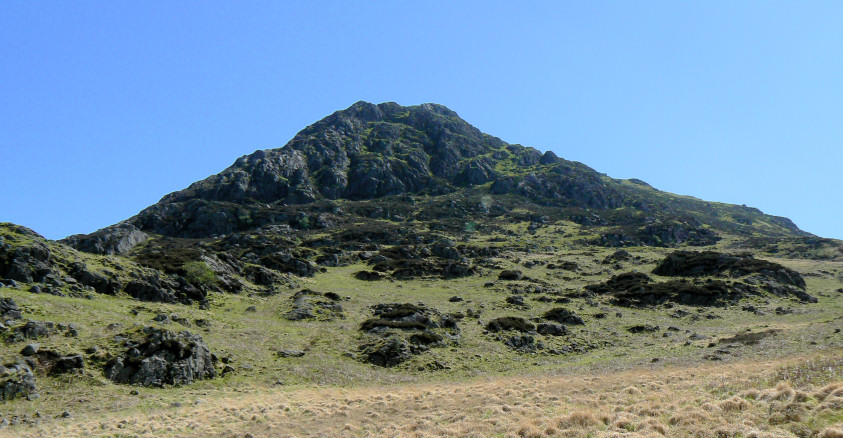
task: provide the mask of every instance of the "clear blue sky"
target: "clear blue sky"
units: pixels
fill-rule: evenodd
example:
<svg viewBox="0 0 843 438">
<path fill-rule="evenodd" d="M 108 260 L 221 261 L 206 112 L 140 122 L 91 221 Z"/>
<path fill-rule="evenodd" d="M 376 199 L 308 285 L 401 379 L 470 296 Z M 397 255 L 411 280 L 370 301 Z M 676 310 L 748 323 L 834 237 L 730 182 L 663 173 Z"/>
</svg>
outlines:
<svg viewBox="0 0 843 438">
<path fill-rule="evenodd" d="M 484 132 L 581 162 L 617 178 L 640 178 L 663 190 L 710 200 L 744 204 L 793 219 L 802 229 L 826 237 L 843 237 L 843 2 L 775 1 L 450 2 L 272 1 L 229 2 L 17 1 L 0 1 L 0 220 L 24 224 L 52 239 L 92 231 L 129 217 L 167 194 L 224 169 L 238 157 L 258 149 L 281 147 L 303 127 L 356 101 L 445 104 Z"/>
</svg>

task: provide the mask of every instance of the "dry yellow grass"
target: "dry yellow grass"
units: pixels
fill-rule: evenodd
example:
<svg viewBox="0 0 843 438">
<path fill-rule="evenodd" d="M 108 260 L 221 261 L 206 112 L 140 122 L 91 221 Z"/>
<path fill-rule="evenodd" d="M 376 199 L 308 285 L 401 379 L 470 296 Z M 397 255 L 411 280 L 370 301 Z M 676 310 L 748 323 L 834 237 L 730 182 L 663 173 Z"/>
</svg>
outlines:
<svg viewBox="0 0 843 438">
<path fill-rule="evenodd" d="M 201 436 L 206 437 L 351 436 L 435 437 L 446 436 L 473 437 L 501 436 L 508 437 L 773 437 L 811 436 L 831 438 L 843 437 L 843 382 L 802 383 L 797 387 L 787 381 L 777 381 L 775 372 L 785 366 L 798 366 L 805 361 L 778 361 L 697 366 L 692 368 L 656 368 L 583 375 L 503 377 L 466 382 L 350 388 L 267 389 L 248 394 L 226 394 L 203 400 L 185 400 L 182 407 L 169 406 L 150 412 L 117 413 L 103 418 L 82 417 L 50 420 L 34 428 L 8 429 L 0 432 L 20 436 Z M 841 355 L 826 359 L 832 376 L 840 376 Z"/>
</svg>

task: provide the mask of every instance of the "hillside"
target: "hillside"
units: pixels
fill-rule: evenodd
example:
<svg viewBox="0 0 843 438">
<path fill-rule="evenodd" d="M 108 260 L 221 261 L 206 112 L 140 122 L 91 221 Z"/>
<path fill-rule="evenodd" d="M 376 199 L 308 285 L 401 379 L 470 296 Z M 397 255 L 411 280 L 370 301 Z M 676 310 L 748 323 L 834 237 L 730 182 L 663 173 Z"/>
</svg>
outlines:
<svg viewBox="0 0 843 438">
<path fill-rule="evenodd" d="M 420 425 L 417 434 L 443 435 L 451 423 L 463 429 L 479 420 L 506 419 L 486 426 L 482 434 L 554 435 L 574 410 L 588 413 L 569 437 L 649 430 L 667 436 L 695 436 L 719 426 L 731 436 L 812 436 L 843 421 L 839 414 L 843 313 L 843 242 L 804 233 L 788 219 L 767 215 L 756 209 L 665 193 L 639 180 L 616 180 L 581 164 L 484 134 L 441 105 L 403 106 L 360 102 L 306 127 L 282 148 L 263 150 L 238 158 L 230 168 L 169 195 L 125 221 L 92 233 L 52 242 L 20 225 L 0 223 L 0 360 L 1 434 L 28 435 L 145 435 L 256 434 L 403 435 L 413 431 L 391 427 L 384 400 L 367 396 L 368 386 L 393 390 L 405 409 L 423 391 L 448 399 L 448 385 L 480 385 L 483 397 L 498 397 L 502 411 L 459 413 L 459 406 L 447 406 L 447 415 Z M 562 389 L 571 383 L 557 373 L 573 378 L 607 375 L 600 388 L 611 388 L 615 413 L 600 411 L 586 392 L 573 403 Z M 682 401 L 661 406 L 651 414 L 619 415 L 646 394 L 649 401 L 665 396 L 636 373 L 673 374 L 661 384 Z M 226 416 L 224 429 L 180 421 L 187 413 L 215 413 L 229 404 L 266 422 L 258 425 Z M 552 384 L 527 406 L 517 410 L 513 378 Z M 729 371 L 732 366 L 752 372 L 750 381 L 735 375 L 698 384 L 682 375 L 682 369 Z M 347 432 L 331 427 L 342 415 L 327 409 L 347 392 L 362 405 L 352 411 Z M 298 399 L 297 417 L 247 410 L 253 400 L 270 410 L 274 396 Z M 743 427 L 716 419 L 728 399 L 737 404 Z M 793 367 L 810 370 L 810 380 L 780 376 Z M 319 412 L 320 426 L 308 432 L 304 411 Z M 788 417 L 784 407 L 793 402 L 800 415 Z M 699 417 L 697 422 L 681 420 L 682 409 Z M 563 398 L 565 408 L 542 408 Z M 136 423 L 118 423 L 116 418 L 134 418 Z"/>
<path fill-rule="evenodd" d="M 789 219 L 765 215 L 753 208 L 708 202 L 661 192 L 638 180 L 614 180 L 580 163 L 565 160 L 550 152 L 542 153 L 533 148 L 509 144 L 479 131 L 445 107 L 433 104 L 405 107 L 392 103 L 374 104 L 359 102 L 345 110 L 337 112 L 302 130 L 283 148 L 257 151 L 241 158 L 224 171 L 167 196 L 127 222 L 142 230 L 173 237 L 206 237 L 251 229 L 258 226 L 289 221 L 282 207 L 294 205 L 298 211 L 307 211 L 310 204 L 330 205 L 338 201 L 389 200 L 403 195 L 430 198 L 449 194 L 455 196 L 487 195 L 491 197 L 516 196 L 518 202 L 559 209 L 558 216 L 581 223 L 624 226 L 666 222 L 698 231 L 704 228 L 743 235 L 784 236 L 806 236 Z"/>
</svg>

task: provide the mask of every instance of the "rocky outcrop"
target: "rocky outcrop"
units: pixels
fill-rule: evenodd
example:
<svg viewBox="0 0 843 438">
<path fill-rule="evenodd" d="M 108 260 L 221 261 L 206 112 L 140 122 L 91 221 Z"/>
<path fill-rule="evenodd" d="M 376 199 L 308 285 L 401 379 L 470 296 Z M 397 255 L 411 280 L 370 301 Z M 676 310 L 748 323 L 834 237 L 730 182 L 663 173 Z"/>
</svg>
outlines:
<svg viewBox="0 0 843 438">
<path fill-rule="evenodd" d="M 566 327 L 560 324 L 556 323 L 541 323 L 537 325 L 537 333 L 550 336 L 561 336 L 566 335 L 569 333 Z"/>
<path fill-rule="evenodd" d="M 182 385 L 189 384 L 196 380 L 208 379 L 216 377 L 213 355 L 202 338 L 187 331 L 177 333 L 150 327 L 143 329 L 144 338 L 137 340 L 128 340 L 124 345 L 126 349 L 125 353 L 109 362 L 105 368 L 105 376 L 115 382 L 145 386 Z"/>
<path fill-rule="evenodd" d="M 34 374 L 28 365 L 22 362 L 18 362 L 0 366 L 0 400 L 10 400 L 19 397 L 29 397 L 37 395 L 36 379 Z"/>
<path fill-rule="evenodd" d="M 519 280 L 523 278 L 523 273 L 518 270 L 504 270 L 499 273 L 498 278 L 502 280 Z"/>
<path fill-rule="evenodd" d="M 652 224 L 635 228 L 631 227 L 622 227 L 616 230 L 604 234 L 591 243 L 607 247 L 649 246 L 662 247 L 674 247 L 679 245 L 698 246 L 715 245 L 720 239 L 716 232 L 699 224 L 688 224 L 673 222 L 672 223 Z"/>
<path fill-rule="evenodd" d="M 563 324 L 576 325 L 583 325 L 584 321 L 581 317 L 577 315 L 572 311 L 568 309 L 559 307 L 548 310 L 543 316 L 544 319 L 555 321 Z"/>
<path fill-rule="evenodd" d="M 0 318 L 4 322 L 12 320 L 20 319 L 22 317 L 21 310 L 17 304 L 10 298 L 5 297 L 0 299 Z"/>
<path fill-rule="evenodd" d="M 72 354 L 74 355 L 61 356 L 56 359 L 49 371 L 53 374 L 63 374 L 83 369 L 85 365 L 84 357 L 80 354 Z"/>
<path fill-rule="evenodd" d="M 49 336 L 56 333 L 56 324 L 49 321 L 27 321 L 26 323 L 14 329 L 14 340 L 33 340 Z"/>
<path fill-rule="evenodd" d="M 431 318 L 431 311 L 427 307 L 408 303 L 386 303 L 373 306 L 373 313 L 375 318 L 366 320 L 361 326 L 361 330 L 366 331 L 371 331 L 382 332 L 390 328 L 406 330 L 423 330 L 437 327 L 437 325 Z"/>
<path fill-rule="evenodd" d="M 114 295 L 122 289 L 122 283 L 117 279 L 115 274 L 107 271 L 103 273 L 90 270 L 84 263 L 76 262 L 69 266 L 69 273 L 81 284 L 93 288 L 96 292 L 110 295 Z"/>
<path fill-rule="evenodd" d="M 661 193 L 654 197 L 655 189 L 639 180 L 614 180 L 580 163 L 564 160 L 553 153 L 506 142 L 477 130 L 444 105 L 428 104 L 404 107 L 392 102 L 379 104 L 358 102 L 303 129 L 283 147 L 257 151 L 236 160 L 228 169 L 167 196 L 129 220 L 86 236 L 70 236 L 66 242 L 82 250 L 104 254 L 124 254 L 147 237 L 146 233 L 188 238 L 222 237 L 270 225 L 287 224 L 296 229 L 332 228 L 338 225 L 332 212 L 289 212 L 284 207 L 328 203 L 338 199 L 361 201 L 392 197 L 438 195 L 476 191 L 502 197 L 518 197 L 534 205 L 565 209 L 565 218 L 578 223 L 617 227 L 593 242 L 605 246 L 642 246 L 709 245 L 719 240 L 718 231 L 792 236 L 805 235 L 787 219 L 762 214 L 759 210 L 743 206 L 714 205 L 698 200 Z M 385 208 L 369 212 L 380 218 L 391 219 L 407 216 L 387 213 Z M 307 277 L 306 266 L 285 266 L 286 271 Z M 334 259 L 322 259 L 331 267 Z M 488 205 L 483 206 L 484 213 L 491 213 Z"/>
<path fill-rule="evenodd" d="M 624 306 L 637 306 L 661 304 L 669 301 L 681 304 L 704 306 L 717 306 L 740 299 L 747 290 L 738 286 L 720 281 L 699 281 L 691 282 L 684 279 L 665 282 L 655 282 L 646 274 L 635 272 L 630 272 L 617 275 L 602 283 L 586 286 L 587 291 L 600 294 L 611 294 L 616 304 Z"/>
<path fill-rule="evenodd" d="M 535 342 L 535 338 L 530 335 L 515 335 L 511 336 L 504 341 L 505 345 L 520 353 L 532 353 L 536 351 L 538 346 Z"/>
<path fill-rule="evenodd" d="M 491 332 L 509 331 L 530 332 L 535 331 L 536 327 L 531 323 L 520 317 L 500 317 L 487 322 L 486 329 Z"/>
<path fill-rule="evenodd" d="M 405 107 L 393 103 L 375 104 L 360 102 L 333 114 L 303 130 L 282 148 L 258 151 L 238 159 L 232 166 L 220 173 L 169 195 L 126 223 L 167 236 L 200 237 L 225 234 L 274 221 L 264 215 L 244 214 L 241 206 L 256 203 L 283 205 L 304 204 L 323 199 L 339 199 L 362 200 L 409 193 L 439 194 L 492 182 L 492 193 L 522 195 L 546 205 L 567 205 L 591 208 L 613 208 L 623 204 L 624 195 L 603 182 L 599 174 L 586 166 L 518 145 L 510 145 L 494 137 L 484 134 L 447 108 L 433 104 Z M 82 247 L 110 246 L 101 242 L 106 231 L 96 236 L 73 236 L 72 241 Z M 522 168 L 514 175 L 504 175 L 497 169 L 501 167 Z"/>
<path fill-rule="evenodd" d="M 201 302 L 208 296 L 206 291 L 195 286 L 189 282 L 184 277 L 176 276 L 164 276 L 153 271 L 149 273 L 133 274 L 133 279 L 128 282 L 123 289 L 126 294 L 140 301 L 148 301 L 157 302 L 191 304 L 195 302 Z"/>
<path fill-rule="evenodd" d="M 805 281 L 799 273 L 779 264 L 755 258 L 747 254 L 729 254 L 710 251 L 699 252 L 687 251 L 675 251 L 665 257 L 653 271 L 654 274 L 666 276 L 714 276 L 728 274 L 733 277 L 740 277 L 756 273 L 773 279 L 781 283 L 802 288 L 806 286 Z"/>
<path fill-rule="evenodd" d="M 26 236 L 13 244 L 9 242 L 0 241 L 0 277 L 25 283 L 42 282 L 52 273 L 51 266 L 51 252 L 41 236 L 23 227 L 17 227 L 17 231 L 23 231 Z"/>
<path fill-rule="evenodd" d="M 58 243 L 48 241 L 41 236 L 23 227 L 10 224 L 0 224 L 0 230 L 5 231 L 0 237 L 0 276 L 16 283 L 30 283 L 27 289 L 34 293 L 48 293 L 56 295 L 89 296 L 91 291 L 103 294 L 115 295 L 122 291 L 139 300 L 187 304 L 204 299 L 205 293 L 178 276 L 167 276 L 156 270 L 142 268 L 128 261 L 119 265 L 107 260 L 103 265 L 110 268 L 99 267 L 95 268 L 76 257 L 73 250 Z M 123 224 L 111 228 L 118 230 L 132 230 L 130 225 Z M 125 285 L 121 278 L 132 278 Z"/>
<path fill-rule="evenodd" d="M 256 285 L 269 286 L 282 280 L 281 276 L 274 271 L 261 266 L 251 265 L 244 268 L 244 272 L 245 276 Z"/>
<path fill-rule="evenodd" d="M 422 304 L 400 303 L 383 303 L 372 306 L 373 317 L 363 322 L 359 328 L 364 333 L 363 342 L 359 348 L 363 360 L 374 365 L 387 367 L 396 365 L 433 348 L 445 345 L 447 337 L 454 340 L 459 330 L 456 318 L 449 315 L 443 315 L 438 324 L 432 318 L 440 313 Z"/>
<path fill-rule="evenodd" d="M 399 364 L 411 358 L 412 354 L 408 343 L 398 338 L 393 337 L 377 341 L 361 345 L 360 350 L 366 362 L 379 366 L 386 367 L 391 367 Z"/>
<path fill-rule="evenodd" d="M 140 230 L 130 223 L 120 223 L 99 230 L 93 233 L 86 235 L 73 235 L 61 240 L 61 242 L 82 251 L 96 254 L 107 255 L 125 255 L 133 248 L 148 239 L 149 235 Z"/>
<path fill-rule="evenodd" d="M 342 305 L 338 303 L 339 297 L 335 294 L 330 293 L 324 294 L 307 289 L 303 289 L 291 296 L 292 304 L 292 309 L 284 314 L 284 318 L 291 321 L 297 321 L 314 319 L 323 320 L 331 320 L 344 317 Z"/>
<path fill-rule="evenodd" d="M 312 277 L 318 271 L 319 267 L 313 262 L 294 257 L 290 252 L 284 251 L 280 251 L 275 253 L 265 255 L 260 260 L 261 265 L 281 272 L 292 273 L 301 277 Z"/>
</svg>

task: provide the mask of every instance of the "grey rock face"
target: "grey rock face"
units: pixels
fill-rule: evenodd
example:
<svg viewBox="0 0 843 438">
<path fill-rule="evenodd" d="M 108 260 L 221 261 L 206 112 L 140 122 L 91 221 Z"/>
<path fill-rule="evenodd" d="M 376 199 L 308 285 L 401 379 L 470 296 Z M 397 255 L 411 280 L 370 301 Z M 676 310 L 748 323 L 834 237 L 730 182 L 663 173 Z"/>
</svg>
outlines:
<svg viewBox="0 0 843 438">
<path fill-rule="evenodd" d="M 173 292 L 161 286 L 137 280 L 135 280 L 126 285 L 125 289 L 126 293 L 135 298 L 142 301 L 150 301 L 170 303 L 177 302 Z"/>
<path fill-rule="evenodd" d="M 10 298 L 0 298 L 0 316 L 4 322 L 5 321 L 20 319 L 22 317 L 20 309 L 18 305 Z"/>
<path fill-rule="evenodd" d="M 131 224 L 127 223 L 120 223 L 102 229 L 87 235 L 74 235 L 61 240 L 61 242 L 71 246 L 81 251 L 98 254 L 109 255 L 117 254 L 119 255 L 126 254 L 137 245 L 147 240 L 149 236 Z"/>
<path fill-rule="evenodd" d="M 215 378 L 216 376 L 212 355 L 207 345 L 202 338 L 187 331 L 176 333 L 164 330 L 148 327 L 144 329 L 146 337 L 141 343 L 129 341 L 126 346 L 127 350 L 124 355 L 111 361 L 105 368 L 106 377 L 116 382 L 147 386 L 180 385 L 189 384 L 196 380 Z"/>
<path fill-rule="evenodd" d="M 261 264 L 266 267 L 272 269 L 282 272 L 292 273 L 301 277 L 313 277 L 319 268 L 316 264 L 310 261 L 299 259 L 292 256 L 289 252 L 280 251 L 275 253 L 267 255 L 261 258 Z"/>
<path fill-rule="evenodd" d="M 19 397 L 25 397 L 37 394 L 36 379 L 34 374 L 28 365 L 21 362 L 11 364 L 7 364 L 4 366 L 0 366 L 0 400 L 10 400 Z"/>
<path fill-rule="evenodd" d="M 257 151 L 241 158 L 222 172 L 169 195 L 131 220 L 138 228 L 166 235 L 192 237 L 226 234 L 254 224 L 222 203 L 278 203 L 288 205 L 308 203 L 321 199 L 370 199 L 399 194 L 428 192 L 445 193 L 458 188 L 493 183 L 493 193 L 526 195 L 544 204 L 566 202 L 584 207 L 607 208 L 620 204 L 623 196 L 601 182 L 599 174 L 583 165 L 562 160 L 551 153 L 543 154 L 534 149 L 506 143 L 497 138 L 484 134 L 447 108 L 433 104 L 405 107 L 392 103 L 375 104 L 359 102 L 345 110 L 337 112 L 302 130 L 284 148 Z M 496 168 L 502 161 L 542 171 L 513 177 L 504 182 Z"/>
<path fill-rule="evenodd" d="M 281 277 L 272 270 L 259 266 L 251 265 L 246 267 L 244 271 L 246 276 L 254 283 L 258 285 L 267 286 L 280 281 Z"/>
<path fill-rule="evenodd" d="M 189 284 L 184 278 L 178 277 L 175 282 L 163 277 L 150 275 L 139 279 L 133 280 L 127 284 L 124 290 L 130 296 L 141 301 L 152 301 L 157 302 L 190 304 L 195 301 L 200 301 L 206 297 L 207 293 Z"/>
<path fill-rule="evenodd" d="M 36 240 L 14 248 L 8 245 L 0 245 L 0 277 L 25 283 L 40 282 L 44 281 L 48 274 L 52 273 L 50 266 L 51 258 L 51 254 L 47 245 L 40 241 Z"/>
<path fill-rule="evenodd" d="M 85 264 L 77 261 L 70 266 L 70 271 L 73 278 L 83 285 L 91 287 L 99 293 L 113 295 L 119 292 L 122 286 L 119 280 L 117 280 L 113 274 L 109 276 L 89 270 Z"/>
</svg>

